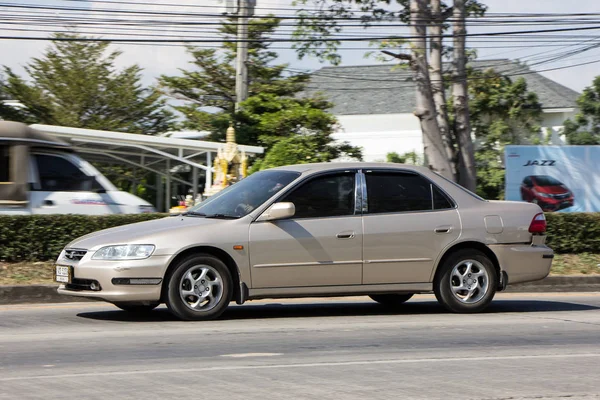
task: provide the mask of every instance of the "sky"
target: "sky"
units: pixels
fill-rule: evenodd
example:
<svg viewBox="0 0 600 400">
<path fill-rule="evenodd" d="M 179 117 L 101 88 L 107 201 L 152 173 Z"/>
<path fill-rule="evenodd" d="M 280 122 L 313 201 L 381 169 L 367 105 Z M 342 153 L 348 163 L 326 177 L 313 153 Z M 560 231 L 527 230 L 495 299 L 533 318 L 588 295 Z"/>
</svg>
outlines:
<svg viewBox="0 0 600 400">
<path fill-rule="evenodd" d="M 188 68 L 190 59 L 182 47 L 166 47 L 116 44 L 112 46 L 123 51 L 117 62 L 122 67 L 137 63 L 144 69 L 144 84 L 154 84 L 159 75 L 179 75 L 179 68 Z M 481 0 L 491 13 L 583 13 L 600 12 L 599 0 Z M 580 91 L 591 84 L 593 78 L 600 74 L 600 63 L 584 65 L 571 68 L 563 68 L 573 65 L 600 59 L 600 47 L 569 58 L 557 60 L 532 68 L 538 70 L 561 68 L 540 73 L 574 90 Z M 49 43 L 45 42 L 2 39 L 0 43 L 1 64 L 8 66 L 18 73 L 23 73 L 23 67 L 31 58 L 40 56 Z M 520 59 L 526 61 L 545 57 L 539 53 L 560 52 L 559 48 L 536 46 L 506 49 L 478 48 L 474 42 L 472 47 L 478 49 L 479 59 L 503 58 Z M 224 4 L 218 0 L 148 0 L 146 5 L 134 9 L 165 11 L 165 9 L 179 12 L 187 10 L 186 5 L 203 5 L 207 13 L 224 12 Z M 84 3 L 68 3 L 63 0 L 4 0 L 2 3 L 44 5 L 67 5 L 81 7 L 82 4 L 91 9 L 114 8 L 131 9 L 135 6 L 92 1 Z M 365 51 L 355 49 L 366 46 L 362 44 L 344 44 L 341 49 L 342 65 L 361 65 L 378 63 L 372 58 L 365 58 Z M 298 60 L 294 50 L 280 50 L 279 61 L 289 63 L 291 67 L 304 70 L 314 70 L 326 65 L 313 58 Z M 261 13 L 266 13 L 268 8 L 279 9 L 292 9 L 291 0 L 257 0 L 257 6 L 262 8 Z M 478 27 L 470 26 L 467 30 L 471 33 L 516 29 L 530 29 L 522 26 L 516 27 L 493 26 Z M 375 29 L 376 34 L 386 34 L 390 35 L 407 33 L 407 29 L 394 27 Z M 179 7 L 166 8 L 154 4 L 158 2 L 175 4 Z M 8 35 L 41 35 L 27 32 L 4 33 Z M 592 35 L 598 31 L 585 31 L 585 35 Z M 280 15 L 291 11 L 275 11 Z M 142 0 L 130 0 L 136 2 Z"/>
</svg>

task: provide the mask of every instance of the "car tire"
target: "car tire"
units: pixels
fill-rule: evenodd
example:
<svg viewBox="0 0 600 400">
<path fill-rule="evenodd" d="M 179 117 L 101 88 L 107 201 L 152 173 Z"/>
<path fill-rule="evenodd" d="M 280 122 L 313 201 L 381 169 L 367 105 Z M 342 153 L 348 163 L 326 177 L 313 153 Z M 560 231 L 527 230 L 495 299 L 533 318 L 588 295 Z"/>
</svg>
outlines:
<svg viewBox="0 0 600 400">
<path fill-rule="evenodd" d="M 368 295 L 371 299 L 387 307 L 398 307 L 402 305 L 411 298 L 413 297 L 413 293 L 407 294 L 384 294 Z"/>
<path fill-rule="evenodd" d="M 148 313 L 155 309 L 160 303 L 158 302 L 146 304 L 142 303 L 128 302 L 115 302 L 114 305 L 122 310 L 132 313 L 141 314 Z"/>
<path fill-rule="evenodd" d="M 471 313 L 483 311 L 492 300 L 498 286 L 498 277 L 495 267 L 489 258 L 483 252 L 473 249 L 464 249 L 450 255 L 441 266 L 434 282 L 434 291 L 438 302 L 451 312 L 460 313 Z"/>
<path fill-rule="evenodd" d="M 166 290 L 166 304 L 170 311 L 179 318 L 185 320 L 203 321 L 218 318 L 226 309 L 232 298 L 233 286 L 231 274 L 225 264 L 217 257 L 206 254 L 197 254 L 183 259 L 176 264 L 168 278 Z"/>
</svg>

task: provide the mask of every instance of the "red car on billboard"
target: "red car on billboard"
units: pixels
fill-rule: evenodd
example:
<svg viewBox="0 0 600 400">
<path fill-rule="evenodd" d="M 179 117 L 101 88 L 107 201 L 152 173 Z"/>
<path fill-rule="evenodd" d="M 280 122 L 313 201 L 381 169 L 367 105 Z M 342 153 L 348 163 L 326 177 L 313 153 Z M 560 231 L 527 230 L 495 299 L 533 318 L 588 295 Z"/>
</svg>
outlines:
<svg viewBox="0 0 600 400">
<path fill-rule="evenodd" d="M 567 188 L 563 183 L 552 177 L 547 175 L 532 175 L 524 178 L 520 188 L 522 200 L 537 204 L 545 211 L 556 211 L 574 206 L 574 197 L 572 191 Z"/>
</svg>

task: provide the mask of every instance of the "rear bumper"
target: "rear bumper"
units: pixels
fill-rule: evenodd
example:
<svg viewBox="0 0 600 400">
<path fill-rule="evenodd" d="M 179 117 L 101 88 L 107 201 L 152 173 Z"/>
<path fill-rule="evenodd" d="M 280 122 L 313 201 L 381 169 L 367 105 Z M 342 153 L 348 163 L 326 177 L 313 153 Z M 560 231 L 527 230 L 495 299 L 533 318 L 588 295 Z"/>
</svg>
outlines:
<svg viewBox="0 0 600 400">
<path fill-rule="evenodd" d="M 499 261 L 500 267 L 508 276 L 508 284 L 512 284 L 526 282 L 535 281 L 543 279 L 549 274 L 554 254 L 551 248 L 542 245 L 538 246 L 519 244 L 511 245 L 489 245 L 489 247 L 494 253 Z"/>
</svg>

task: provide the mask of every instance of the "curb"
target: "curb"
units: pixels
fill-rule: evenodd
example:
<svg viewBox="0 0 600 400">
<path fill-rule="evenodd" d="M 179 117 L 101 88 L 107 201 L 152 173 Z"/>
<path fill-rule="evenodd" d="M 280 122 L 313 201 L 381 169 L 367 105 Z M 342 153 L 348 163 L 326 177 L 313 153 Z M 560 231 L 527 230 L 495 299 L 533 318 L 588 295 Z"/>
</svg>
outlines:
<svg viewBox="0 0 600 400">
<path fill-rule="evenodd" d="M 600 275 L 596 276 L 550 276 L 540 281 L 508 286 L 505 293 L 552 292 L 596 292 L 600 291 Z M 97 301 L 80 297 L 75 298 L 70 296 L 64 296 L 57 293 L 57 285 L 18 285 L 14 286 L 0 286 L 0 305 L 15 304 L 40 303 L 61 303 L 77 301 Z"/>
<path fill-rule="evenodd" d="M 593 292 L 600 291 L 600 275 L 592 276 L 585 276 L 577 275 L 575 276 L 550 276 L 540 281 L 511 285 L 508 286 L 505 292 L 508 293 L 545 292 Z"/>
<path fill-rule="evenodd" d="M 94 301 L 86 298 L 60 295 L 57 291 L 58 285 L 17 285 L 13 286 L 0 286 L 0 305 L 13 304 L 44 303 L 61 303 L 78 301 Z"/>
</svg>

